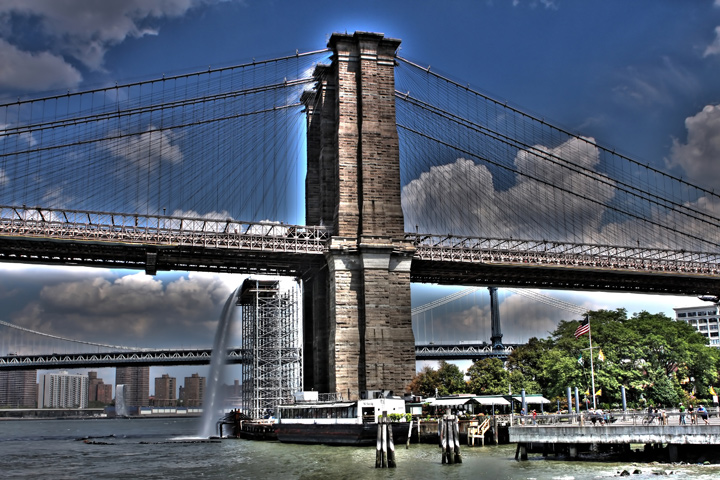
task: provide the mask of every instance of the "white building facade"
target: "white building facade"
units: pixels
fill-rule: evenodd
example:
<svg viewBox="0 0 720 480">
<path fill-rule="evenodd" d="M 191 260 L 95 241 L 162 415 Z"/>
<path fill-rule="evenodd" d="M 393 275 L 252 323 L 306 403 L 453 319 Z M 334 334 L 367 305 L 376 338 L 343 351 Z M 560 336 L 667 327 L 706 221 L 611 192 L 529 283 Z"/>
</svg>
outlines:
<svg viewBox="0 0 720 480">
<path fill-rule="evenodd" d="M 705 306 L 674 308 L 676 320 L 686 322 L 698 332 L 707 338 L 710 346 L 716 347 L 720 347 L 720 306 L 716 305 Z"/>
<path fill-rule="evenodd" d="M 89 381 L 87 375 L 77 374 L 70 374 L 65 372 L 41 375 L 38 385 L 38 408 L 88 408 L 88 385 Z"/>
</svg>

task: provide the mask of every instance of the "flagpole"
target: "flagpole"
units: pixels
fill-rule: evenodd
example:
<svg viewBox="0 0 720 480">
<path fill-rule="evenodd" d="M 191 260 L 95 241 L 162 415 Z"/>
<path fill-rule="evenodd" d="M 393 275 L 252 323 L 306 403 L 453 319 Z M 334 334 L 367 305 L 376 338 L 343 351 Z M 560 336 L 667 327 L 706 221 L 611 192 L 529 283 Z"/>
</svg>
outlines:
<svg viewBox="0 0 720 480">
<path fill-rule="evenodd" d="M 595 397 L 596 389 L 595 391 L 594 372 L 593 358 L 592 335 L 592 330 L 593 329 L 589 328 L 589 334 L 590 352 L 591 374 L 592 393 L 593 403 L 593 408 L 596 409 L 596 401 Z M 589 313 L 586 313 L 586 317 L 588 321 L 588 326 L 590 327 Z"/>
</svg>

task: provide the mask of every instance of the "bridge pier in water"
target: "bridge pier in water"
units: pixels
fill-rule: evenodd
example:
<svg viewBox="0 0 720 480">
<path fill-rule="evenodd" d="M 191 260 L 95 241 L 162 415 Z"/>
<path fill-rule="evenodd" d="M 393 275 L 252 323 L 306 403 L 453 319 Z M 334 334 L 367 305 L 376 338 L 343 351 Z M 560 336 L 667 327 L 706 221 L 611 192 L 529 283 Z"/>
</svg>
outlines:
<svg viewBox="0 0 720 480">
<path fill-rule="evenodd" d="M 415 372 L 414 338 L 411 325 L 410 268 L 414 247 L 404 239 L 404 221 L 400 198 L 399 144 L 395 116 L 395 90 L 394 79 L 395 53 L 401 42 L 375 33 L 357 32 L 353 34 L 332 34 L 328 46 L 333 50 L 332 65 L 319 65 L 315 72 L 317 88 L 303 95 L 308 124 L 306 198 L 306 224 L 333 226 L 324 268 L 313 272 L 304 280 L 305 292 L 305 386 L 321 391 L 338 392 L 349 398 L 357 398 L 365 390 L 391 390 L 400 395 Z"/>
</svg>

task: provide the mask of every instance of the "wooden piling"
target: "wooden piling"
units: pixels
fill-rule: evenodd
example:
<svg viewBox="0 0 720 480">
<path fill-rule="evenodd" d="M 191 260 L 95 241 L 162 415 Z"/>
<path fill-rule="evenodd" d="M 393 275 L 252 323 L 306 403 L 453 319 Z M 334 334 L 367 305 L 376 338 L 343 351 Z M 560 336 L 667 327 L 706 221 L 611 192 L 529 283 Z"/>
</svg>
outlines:
<svg viewBox="0 0 720 480">
<path fill-rule="evenodd" d="M 459 424 L 457 416 L 447 413 L 439 422 L 439 427 L 440 445 L 442 452 L 442 464 L 446 464 L 462 463 L 462 458 L 460 454 L 460 447 Z"/>
<path fill-rule="evenodd" d="M 376 457 L 375 468 L 396 468 L 395 455 L 395 451 L 392 433 L 392 426 L 390 421 L 387 416 L 387 412 L 383 412 L 383 415 L 378 420 L 376 448 Z"/>
<path fill-rule="evenodd" d="M 383 468 L 383 446 L 382 448 L 383 440 L 383 429 L 382 418 L 378 419 L 378 424 L 376 440 L 376 455 L 375 468 Z"/>
<path fill-rule="evenodd" d="M 493 436 L 494 444 L 497 445 L 499 444 L 499 431 L 497 417 L 493 417 Z"/>
<path fill-rule="evenodd" d="M 395 450 L 393 436 L 392 425 L 388 418 L 384 418 L 385 422 L 385 426 L 387 433 L 387 450 L 388 468 L 396 468 L 395 455 Z"/>
<path fill-rule="evenodd" d="M 450 415 L 443 416 L 443 420 L 445 437 L 444 451 L 443 454 L 445 458 L 444 459 L 443 463 L 454 464 L 454 459 L 452 453 L 454 445 L 454 429 L 451 424 L 449 419 Z"/>
<path fill-rule="evenodd" d="M 447 437 L 447 432 L 445 418 L 444 416 L 443 418 L 439 419 L 438 424 L 439 442 L 441 450 L 441 455 L 442 459 L 441 463 L 443 464 L 447 463 L 447 459 L 446 455 L 447 445 L 448 440 Z"/>
<path fill-rule="evenodd" d="M 462 463 L 462 459 L 460 451 L 460 445 L 459 424 L 459 420 L 456 416 L 452 420 L 452 425 L 454 432 L 454 463 Z"/>
<path fill-rule="evenodd" d="M 409 449 L 409 447 L 411 439 L 413 425 L 414 419 L 411 419 L 408 431 L 408 435 L 406 443 L 406 449 Z M 419 436 L 419 431 L 418 433 L 418 438 Z"/>
</svg>

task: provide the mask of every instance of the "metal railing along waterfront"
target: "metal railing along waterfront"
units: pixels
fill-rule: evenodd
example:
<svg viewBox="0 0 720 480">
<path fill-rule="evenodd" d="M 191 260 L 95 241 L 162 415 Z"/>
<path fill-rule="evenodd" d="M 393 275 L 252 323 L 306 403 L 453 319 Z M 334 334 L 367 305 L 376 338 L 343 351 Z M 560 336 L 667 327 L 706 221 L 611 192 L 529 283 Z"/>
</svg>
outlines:
<svg viewBox="0 0 720 480">
<path fill-rule="evenodd" d="M 602 420 L 600 414 L 595 414 L 591 411 L 583 411 L 579 414 L 573 413 L 538 413 L 535 417 L 531 414 L 525 415 L 512 415 L 511 426 L 530 427 L 573 426 L 579 427 L 588 426 L 602 427 L 607 426 L 630 426 L 657 427 L 681 425 L 680 419 L 683 414 L 686 422 L 682 425 L 704 425 L 704 420 L 698 415 L 696 408 L 693 412 L 687 411 L 682 413 L 675 409 L 650 415 L 646 410 L 624 411 L 615 409 L 603 411 Z M 720 425 L 720 407 L 706 407 L 708 414 L 708 424 Z"/>
<path fill-rule="evenodd" d="M 649 272 L 700 275 L 720 275 L 720 254 L 668 249 L 589 244 L 565 242 L 454 236 L 429 234 L 406 233 L 405 238 L 417 248 L 413 257 L 424 260 L 470 263 L 544 265 L 552 266 L 581 267 Z"/>
<path fill-rule="evenodd" d="M 0 236 L 77 241 L 214 248 L 245 250 L 256 250 L 298 253 L 323 253 L 330 234 L 327 228 L 320 226 L 302 226 L 268 222 L 245 222 L 229 219 L 149 215 L 92 211 L 6 206 L 0 206 Z"/>
</svg>

